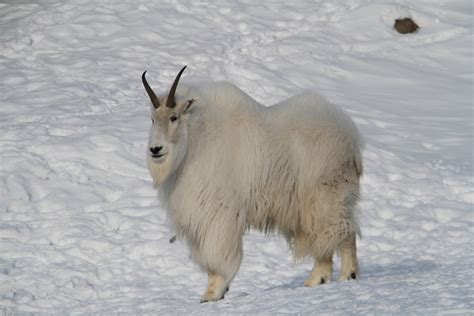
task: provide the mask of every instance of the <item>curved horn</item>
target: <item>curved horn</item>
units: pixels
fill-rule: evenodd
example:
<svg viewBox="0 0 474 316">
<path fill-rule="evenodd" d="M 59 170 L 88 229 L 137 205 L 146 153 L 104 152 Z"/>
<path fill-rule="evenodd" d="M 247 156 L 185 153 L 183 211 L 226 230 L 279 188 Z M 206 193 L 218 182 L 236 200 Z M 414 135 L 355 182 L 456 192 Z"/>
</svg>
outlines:
<svg viewBox="0 0 474 316">
<path fill-rule="evenodd" d="M 145 71 L 142 75 L 142 82 L 147 92 L 154 107 L 156 110 L 160 105 L 160 103 L 157 97 L 149 85 L 145 77 L 145 75 L 147 71 Z"/>
<path fill-rule="evenodd" d="M 175 97 L 175 92 L 181 75 L 187 66 L 185 65 L 178 74 L 174 81 L 173 85 L 172 86 L 168 95 L 166 106 L 170 108 L 173 108 L 175 105 L 174 99 Z"/>
</svg>

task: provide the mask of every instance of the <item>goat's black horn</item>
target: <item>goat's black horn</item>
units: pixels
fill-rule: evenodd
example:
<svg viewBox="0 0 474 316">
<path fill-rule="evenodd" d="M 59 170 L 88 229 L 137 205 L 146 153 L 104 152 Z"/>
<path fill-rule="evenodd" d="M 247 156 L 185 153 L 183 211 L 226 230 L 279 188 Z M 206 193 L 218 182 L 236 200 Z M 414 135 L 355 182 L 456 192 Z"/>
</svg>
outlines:
<svg viewBox="0 0 474 316">
<path fill-rule="evenodd" d="M 147 92 L 154 107 L 156 110 L 160 105 L 160 103 L 157 97 L 149 85 L 145 77 L 145 75 L 147 71 L 145 71 L 142 75 L 142 82 Z"/>
<path fill-rule="evenodd" d="M 183 72 L 187 66 L 185 65 L 178 74 L 174 81 L 173 85 L 172 86 L 168 95 L 168 97 L 166 105 L 167 107 L 172 108 L 175 106 L 175 99 L 174 101 L 176 89 L 180 78 Z"/>
</svg>

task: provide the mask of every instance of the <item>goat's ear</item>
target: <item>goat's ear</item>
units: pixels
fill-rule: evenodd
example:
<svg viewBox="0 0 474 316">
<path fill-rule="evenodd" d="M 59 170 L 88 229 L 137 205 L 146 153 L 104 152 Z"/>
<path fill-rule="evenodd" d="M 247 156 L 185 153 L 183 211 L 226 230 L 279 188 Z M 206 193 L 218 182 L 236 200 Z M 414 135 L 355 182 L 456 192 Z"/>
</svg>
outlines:
<svg viewBox="0 0 474 316">
<path fill-rule="evenodd" d="M 192 104 L 197 100 L 197 98 L 193 98 L 189 100 L 188 101 L 185 105 L 183 110 L 183 114 L 185 114 L 189 112 Z"/>
</svg>

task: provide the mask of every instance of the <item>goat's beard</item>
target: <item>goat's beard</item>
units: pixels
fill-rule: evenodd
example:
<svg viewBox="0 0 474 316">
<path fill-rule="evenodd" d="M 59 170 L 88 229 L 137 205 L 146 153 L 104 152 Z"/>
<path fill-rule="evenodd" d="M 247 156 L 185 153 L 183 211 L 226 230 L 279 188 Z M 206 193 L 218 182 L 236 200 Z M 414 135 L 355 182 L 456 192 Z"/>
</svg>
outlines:
<svg viewBox="0 0 474 316">
<path fill-rule="evenodd" d="M 173 159 L 168 154 L 163 161 L 158 162 L 154 161 L 151 157 L 147 157 L 147 163 L 148 169 L 153 180 L 155 187 L 159 187 L 169 176 L 173 170 Z"/>
</svg>

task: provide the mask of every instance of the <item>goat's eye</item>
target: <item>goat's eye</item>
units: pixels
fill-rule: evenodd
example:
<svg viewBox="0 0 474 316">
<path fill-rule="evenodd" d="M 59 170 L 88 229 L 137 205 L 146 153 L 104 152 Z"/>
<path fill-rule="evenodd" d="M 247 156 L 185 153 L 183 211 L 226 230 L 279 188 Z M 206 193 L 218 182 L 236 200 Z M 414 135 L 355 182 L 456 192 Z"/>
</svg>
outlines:
<svg viewBox="0 0 474 316">
<path fill-rule="evenodd" d="M 173 122 L 177 121 L 178 117 L 176 115 L 172 115 L 170 118 L 170 121 Z"/>
</svg>

